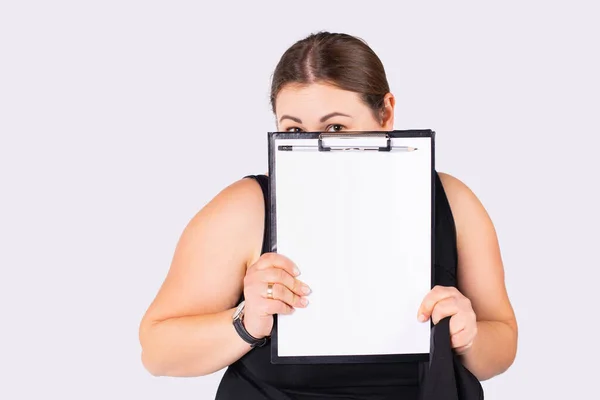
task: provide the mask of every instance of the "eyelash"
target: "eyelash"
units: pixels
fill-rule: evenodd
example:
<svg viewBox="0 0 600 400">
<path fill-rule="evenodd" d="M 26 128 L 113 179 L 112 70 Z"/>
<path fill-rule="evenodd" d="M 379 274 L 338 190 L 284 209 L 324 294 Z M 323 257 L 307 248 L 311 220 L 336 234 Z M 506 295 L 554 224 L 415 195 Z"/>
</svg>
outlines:
<svg viewBox="0 0 600 400">
<path fill-rule="evenodd" d="M 328 132 L 331 127 L 341 127 L 341 129 L 339 130 L 334 130 L 334 132 L 338 132 L 346 128 L 344 125 L 340 124 L 332 124 L 326 127 L 325 132 Z M 301 128 L 295 127 L 291 127 L 286 130 L 288 132 L 293 129 L 297 129 L 300 131 L 292 131 L 292 133 L 303 132 Z"/>
</svg>

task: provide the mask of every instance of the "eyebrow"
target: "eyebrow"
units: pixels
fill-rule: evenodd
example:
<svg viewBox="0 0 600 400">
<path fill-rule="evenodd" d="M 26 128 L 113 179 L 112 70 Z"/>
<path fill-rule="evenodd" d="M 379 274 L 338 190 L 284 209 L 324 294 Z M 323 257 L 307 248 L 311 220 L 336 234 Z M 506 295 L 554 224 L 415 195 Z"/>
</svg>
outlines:
<svg viewBox="0 0 600 400">
<path fill-rule="evenodd" d="M 351 116 L 340 112 L 333 112 L 323 116 L 320 120 L 320 122 L 324 122 L 329 119 L 336 116 L 342 116 L 352 118 Z M 288 115 L 284 115 L 280 118 L 280 122 L 285 119 L 289 119 L 296 122 L 300 124 L 302 123 L 301 119 Z"/>
<path fill-rule="evenodd" d="M 348 115 L 340 112 L 333 112 L 324 116 L 320 119 L 320 122 L 324 122 L 329 119 L 336 116 L 342 116 L 352 118 Z"/>
<path fill-rule="evenodd" d="M 298 123 L 300 124 L 303 122 L 298 118 L 287 115 L 283 115 L 280 119 L 280 122 L 285 119 L 289 119 Z"/>
</svg>

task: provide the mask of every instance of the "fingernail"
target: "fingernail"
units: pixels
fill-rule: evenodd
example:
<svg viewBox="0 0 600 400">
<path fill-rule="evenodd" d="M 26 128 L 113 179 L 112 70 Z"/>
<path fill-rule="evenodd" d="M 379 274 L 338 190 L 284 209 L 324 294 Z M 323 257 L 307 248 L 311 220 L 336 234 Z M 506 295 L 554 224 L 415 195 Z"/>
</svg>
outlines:
<svg viewBox="0 0 600 400">
<path fill-rule="evenodd" d="M 307 306 L 309 302 L 308 299 L 304 298 L 301 298 L 301 303 L 303 306 Z"/>
<path fill-rule="evenodd" d="M 294 266 L 293 271 L 295 276 L 296 276 L 300 275 L 300 271 L 298 267 L 296 266 Z"/>
<path fill-rule="evenodd" d="M 421 322 L 425 322 L 427 318 L 426 317 L 424 314 L 421 314 L 418 316 L 418 320 Z"/>
<path fill-rule="evenodd" d="M 311 289 L 307 286 L 303 286 L 302 288 L 302 292 L 306 295 L 310 294 L 311 293 Z"/>
</svg>

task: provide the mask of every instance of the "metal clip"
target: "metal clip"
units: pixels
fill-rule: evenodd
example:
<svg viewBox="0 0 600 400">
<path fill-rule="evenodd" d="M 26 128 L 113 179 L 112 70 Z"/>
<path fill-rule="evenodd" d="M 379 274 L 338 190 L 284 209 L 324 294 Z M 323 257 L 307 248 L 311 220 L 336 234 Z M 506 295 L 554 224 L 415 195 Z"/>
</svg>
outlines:
<svg viewBox="0 0 600 400">
<path fill-rule="evenodd" d="M 366 134 L 350 133 L 321 133 L 318 139 L 318 151 L 391 151 L 391 137 L 386 133 L 370 133 Z M 342 142 L 350 141 L 367 142 L 371 141 L 374 139 L 378 139 L 374 141 L 379 144 L 364 144 L 354 145 Z M 329 139 L 334 139 L 333 141 L 338 143 L 338 144 L 327 146 L 324 145 L 324 141 Z"/>
</svg>

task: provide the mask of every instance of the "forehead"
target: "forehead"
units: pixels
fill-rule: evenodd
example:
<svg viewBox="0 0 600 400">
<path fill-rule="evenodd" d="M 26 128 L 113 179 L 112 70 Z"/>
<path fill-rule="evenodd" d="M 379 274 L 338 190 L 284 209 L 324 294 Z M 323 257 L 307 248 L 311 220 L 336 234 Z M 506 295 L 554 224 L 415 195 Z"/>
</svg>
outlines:
<svg viewBox="0 0 600 400">
<path fill-rule="evenodd" d="M 312 116 L 319 117 L 333 111 L 350 114 L 364 112 L 367 108 L 357 93 L 344 90 L 328 84 L 317 83 L 306 85 L 290 84 L 281 89 L 276 98 L 276 110 L 278 116 L 285 114 L 292 115 L 302 118 L 302 114 L 306 117 Z"/>
</svg>

